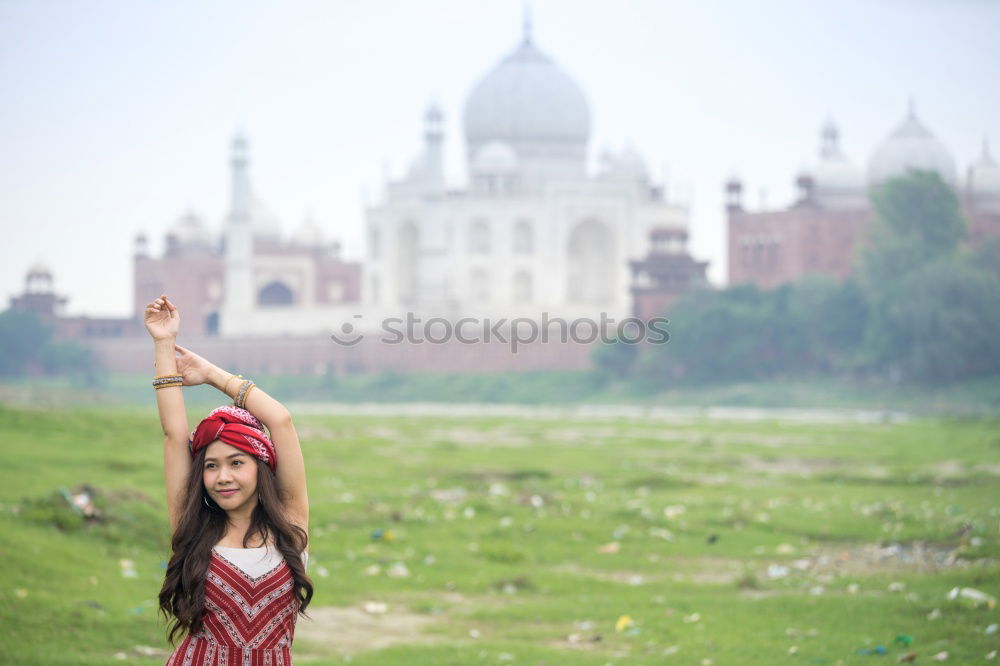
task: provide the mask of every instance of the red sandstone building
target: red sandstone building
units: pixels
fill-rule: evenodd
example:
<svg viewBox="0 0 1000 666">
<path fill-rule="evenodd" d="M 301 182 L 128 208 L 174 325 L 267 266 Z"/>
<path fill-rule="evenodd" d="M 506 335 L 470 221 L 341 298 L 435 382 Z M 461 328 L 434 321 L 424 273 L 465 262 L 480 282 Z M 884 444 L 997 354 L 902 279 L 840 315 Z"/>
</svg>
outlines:
<svg viewBox="0 0 1000 666">
<path fill-rule="evenodd" d="M 850 162 L 840 150 L 838 130 L 831 123 L 823 128 L 819 162 L 797 177 L 798 199 L 785 210 L 751 211 L 743 209 L 742 183 L 734 179 L 726 184 L 726 200 L 728 217 L 728 260 L 730 284 L 751 283 L 768 288 L 795 281 L 809 274 L 819 274 L 845 278 L 854 271 L 860 247 L 865 243 L 873 214 L 868 193 L 894 177 L 903 176 L 914 169 L 935 171 L 958 192 L 969 227 L 969 241 L 974 244 L 989 236 L 1000 236 L 1000 169 L 985 144 L 980 158 L 969 167 L 964 183 L 958 178 L 954 160 L 950 153 L 917 118 L 912 108 L 906 119 L 874 152 L 864 174 Z"/>
</svg>

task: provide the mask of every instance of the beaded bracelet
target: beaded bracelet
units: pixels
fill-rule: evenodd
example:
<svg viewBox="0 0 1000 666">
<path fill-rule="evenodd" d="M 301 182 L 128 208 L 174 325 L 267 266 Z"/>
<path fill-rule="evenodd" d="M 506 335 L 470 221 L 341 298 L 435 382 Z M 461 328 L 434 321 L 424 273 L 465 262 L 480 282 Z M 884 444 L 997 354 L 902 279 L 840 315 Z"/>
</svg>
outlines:
<svg viewBox="0 0 1000 666">
<path fill-rule="evenodd" d="M 183 386 L 183 377 L 179 374 L 174 374 L 172 375 L 159 375 L 153 378 L 152 385 L 157 390 L 168 387 L 177 386 Z"/>
<path fill-rule="evenodd" d="M 245 399 L 250 390 L 255 385 L 251 380 L 247 379 L 242 383 L 234 400 L 234 405 L 239 408 L 244 409 Z"/>
</svg>

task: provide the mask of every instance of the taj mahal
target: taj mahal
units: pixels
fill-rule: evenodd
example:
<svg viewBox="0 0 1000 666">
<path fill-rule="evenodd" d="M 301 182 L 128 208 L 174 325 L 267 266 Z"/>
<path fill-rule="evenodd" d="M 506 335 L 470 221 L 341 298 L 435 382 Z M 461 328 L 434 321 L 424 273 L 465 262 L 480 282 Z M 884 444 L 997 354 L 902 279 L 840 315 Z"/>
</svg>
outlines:
<svg viewBox="0 0 1000 666">
<path fill-rule="evenodd" d="M 137 237 L 135 255 L 135 309 L 166 290 L 195 313 L 197 331 L 226 338 L 323 334 L 346 323 L 361 330 L 406 311 L 421 317 L 541 318 L 542 314 L 569 319 L 606 315 L 621 321 L 633 311 L 630 261 L 643 258 L 650 250 L 651 232 L 673 230 L 676 239 L 686 239 L 687 208 L 668 201 L 635 150 L 603 154 L 598 172 L 588 174 L 587 159 L 591 130 L 591 110 L 582 88 L 533 42 L 527 25 L 522 41 L 472 88 L 466 99 L 463 120 L 469 186 L 450 190 L 445 181 L 444 144 L 448 133 L 442 110 L 434 104 L 425 111 L 422 149 L 403 178 L 386 183 L 384 197 L 365 211 L 366 255 L 361 263 L 341 260 L 339 244 L 325 240 L 322 228 L 308 219 L 288 237 L 281 237 L 275 218 L 258 199 L 250 175 L 249 140 L 238 135 L 230 145 L 231 200 L 220 234 L 212 232 L 196 214 L 186 214 L 168 231 L 164 257 L 149 257 L 146 237 Z"/>
</svg>

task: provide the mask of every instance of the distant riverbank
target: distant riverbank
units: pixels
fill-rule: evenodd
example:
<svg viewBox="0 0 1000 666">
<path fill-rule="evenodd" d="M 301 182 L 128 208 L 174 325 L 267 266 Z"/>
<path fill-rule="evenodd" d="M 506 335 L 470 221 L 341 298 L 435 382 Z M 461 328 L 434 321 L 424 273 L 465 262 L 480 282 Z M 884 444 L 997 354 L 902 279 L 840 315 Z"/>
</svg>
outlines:
<svg viewBox="0 0 1000 666">
<path fill-rule="evenodd" d="M 336 405 L 335 409 L 356 411 L 391 409 L 395 412 L 438 410 L 425 405 L 441 405 L 448 414 L 470 409 L 479 414 L 502 410 L 557 409 L 575 411 L 576 415 L 609 414 L 625 417 L 635 414 L 672 419 L 712 416 L 728 420 L 753 420 L 882 421 L 900 414 L 972 417 L 1000 417 L 1000 377 L 938 386 L 907 385 L 827 379 L 773 381 L 703 386 L 679 386 L 652 394 L 625 384 L 605 381 L 594 373 L 554 371 L 526 373 L 379 375 L 253 377 L 258 384 L 280 399 L 310 408 L 314 405 Z M 96 386 L 84 386 L 64 377 L 0 381 L 0 404 L 29 405 L 53 408 L 91 404 L 152 407 L 156 401 L 147 376 L 107 374 Z M 185 389 L 185 396 L 191 406 L 218 404 L 221 396 L 213 389 L 204 386 Z"/>
</svg>

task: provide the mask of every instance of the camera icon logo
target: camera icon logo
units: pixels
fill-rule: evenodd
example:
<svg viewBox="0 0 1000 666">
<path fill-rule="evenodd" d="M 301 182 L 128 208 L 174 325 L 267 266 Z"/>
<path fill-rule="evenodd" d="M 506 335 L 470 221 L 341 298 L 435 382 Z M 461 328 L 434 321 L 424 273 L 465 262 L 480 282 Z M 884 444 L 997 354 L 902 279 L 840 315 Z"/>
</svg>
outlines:
<svg viewBox="0 0 1000 666">
<path fill-rule="evenodd" d="M 355 326 L 350 322 L 344 322 L 340 328 L 340 336 L 336 332 L 331 334 L 330 338 L 338 344 L 350 347 L 355 345 L 363 339 L 364 335 L 356 331 Z M 362 315 L 357 314 L 353 315 L 353 319 L 361 319 Z"/>
</svg>

